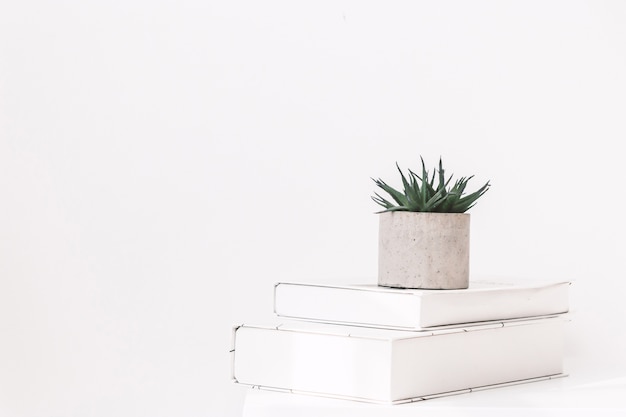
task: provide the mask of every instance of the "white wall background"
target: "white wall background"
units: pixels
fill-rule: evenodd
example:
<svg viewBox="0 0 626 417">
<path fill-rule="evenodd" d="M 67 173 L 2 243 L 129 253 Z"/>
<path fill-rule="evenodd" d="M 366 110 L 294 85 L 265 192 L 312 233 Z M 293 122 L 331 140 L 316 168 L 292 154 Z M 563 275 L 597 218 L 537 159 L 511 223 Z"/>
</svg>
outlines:
<svg viewBox="0 0 626 417">
<path fill-rule="evenodd" d="M 246 390 L 229 382 L 230 329 L 233 324 L 271 319 L 271 286 L 278 280 L 338 281 L 375 281 L 377 225 L 370 176 L 395 180 L 394 162 L 415 167 L 421 154 L 432 166 L 440 155 L 457 175 L 476 174 L 475 187 L 490 179 L 493 187 L 472 211 L 472 276 L 573 279 L 572 304 L 575 312 L 567 345 L 571 372 L 599 379 L 626 373 L 625 313 L 623 152 L 619 148 L 626 135 L 626 3 L 618 1 L 342 1 L 280 2 L 172 0 L 78 1 L 0 0 L 0 416 L 238 416 Z"/>
</svg>

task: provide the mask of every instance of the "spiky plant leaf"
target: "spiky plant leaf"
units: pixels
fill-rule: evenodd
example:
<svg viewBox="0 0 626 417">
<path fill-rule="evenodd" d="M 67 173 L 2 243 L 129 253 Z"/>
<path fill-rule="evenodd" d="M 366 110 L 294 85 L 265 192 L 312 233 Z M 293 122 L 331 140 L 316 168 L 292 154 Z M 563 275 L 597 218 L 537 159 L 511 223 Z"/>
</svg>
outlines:
<svg viewBox="0 0 626 417">
<path fill-rule="evenodd" d="M 450 187 L 453 175 L 446 179 L 442 159 L 439 160 L 438 169 L 434 169 L 430 176 L 422 157 L 420 156 L 422 166 L 421 176 L 409 169 L 406 176 L 396 162 L 396 166 L 400 174 L 402 183 L 402 191 L 395 189 L 380 179 L 372 179 L 376 185 L 386 192 L 395 203 L 386 199 L 375 193 L 372 200 L 384 208 L 381 212 L 396 211 L 431 212 L 452 213 L 463 213 L 475 205 L 477 200 L 491 187 L 489 181 L 476 191 L 467 195 L 464 194 L 468 183 L 473 176 L 460 178 Z M 434 185 L 437 178 L 437 186 Z"/>
<path fill-rule="evenodd" d="M 400 206 L 407 206 L 407 199 L 405 195 L 392 187 L 388 185 L 383 181 L 379 179 L 380 180 L 375 180 L 375 183 L 392 197 L 396 202 Z"/>
</svg>

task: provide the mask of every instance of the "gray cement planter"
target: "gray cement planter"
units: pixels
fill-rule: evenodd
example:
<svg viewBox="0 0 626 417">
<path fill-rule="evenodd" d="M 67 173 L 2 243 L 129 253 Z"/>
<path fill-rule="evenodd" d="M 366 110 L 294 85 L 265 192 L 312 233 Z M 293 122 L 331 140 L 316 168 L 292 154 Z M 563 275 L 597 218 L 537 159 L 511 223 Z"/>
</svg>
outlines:
<svg viewBox="0 0 626 417">
<path fill-rule="evenodd" d="M 441 289 L 466 289 L 469 284 L 469 245 L 470 215 L 465 213 L 436 213 L 404 212 L 403 211 L 379 213 L 379 240 L 378 285 L 382 286 L 400 288 Z"/>
</svg>

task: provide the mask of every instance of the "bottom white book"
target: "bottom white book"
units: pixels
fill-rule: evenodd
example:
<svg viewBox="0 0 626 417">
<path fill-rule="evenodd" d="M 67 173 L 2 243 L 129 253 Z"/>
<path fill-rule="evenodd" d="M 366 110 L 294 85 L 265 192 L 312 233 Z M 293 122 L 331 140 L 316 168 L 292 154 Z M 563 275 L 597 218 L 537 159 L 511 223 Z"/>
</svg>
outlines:
<svg viewBox="0 0 626 417">
<path fill-rule="evenodd" d="M 232 356 L 232 375 L 235 382 L 255 387 L 381 403 L 400 403 L 421 400 L 427 397 L 474 390 L 495 385 L 563 376 L 564 316 L 545 318 L 425 332 L 404 331 L 300 322 L 291 322 L 268 326 L 242 325 L 234 328 Z"/>
</svg>

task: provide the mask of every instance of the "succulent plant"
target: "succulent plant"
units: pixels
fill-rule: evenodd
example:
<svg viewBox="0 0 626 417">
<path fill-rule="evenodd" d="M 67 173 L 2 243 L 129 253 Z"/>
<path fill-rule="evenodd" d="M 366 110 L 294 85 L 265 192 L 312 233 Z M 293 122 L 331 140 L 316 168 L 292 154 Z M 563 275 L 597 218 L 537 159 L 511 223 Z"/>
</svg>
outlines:
<svg viewBox="0 0 626 417">
<path fill-rule="evenodd" d="M 489 181 L 476 191 L 470 194 L 464 195 L 465 189 L 469 181 L 473 176 L 460 178 L 450 187 L 452 175 L 447 179 L 445 177 L 441 157 L 439 161 L 439 168 L 433 171 L 432 176 L 429 180 L 423 158 L 420 157 L 422 165 L 422 176 L 418 175 L 409 169 L 407 178 L 396 162 L 396 166 L 401 175 L 403 186 L 403 191 L 398 191 L 380 179 L 372 179 L 381 189 L 391 196 L 392 202 L 382 197 L 377 193 L 371 198 L 385 209 L 376 213 L 398 211 L 425 212 L 454 213 L 463 213 L 473 206 L 476 202 L 489 188 Z M 436 176 L 439 182 L 435 188 L 435 180 Z"/>
</svg>

